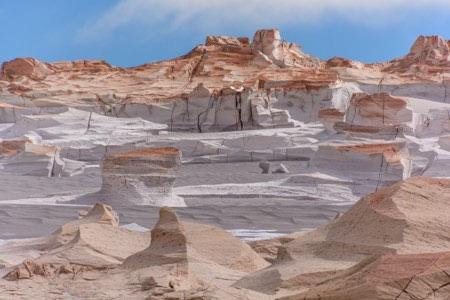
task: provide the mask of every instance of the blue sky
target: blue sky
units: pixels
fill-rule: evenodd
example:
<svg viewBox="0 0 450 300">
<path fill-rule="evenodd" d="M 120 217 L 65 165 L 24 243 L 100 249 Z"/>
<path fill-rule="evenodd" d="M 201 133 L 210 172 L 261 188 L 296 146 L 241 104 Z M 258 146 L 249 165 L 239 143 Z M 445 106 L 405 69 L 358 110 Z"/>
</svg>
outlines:
<svg viewBox="0 0 450 300">
<path fill-rule="evenodd" d="M 256 29 L 274 27 L 279 28 L 284 39 L 302 45 L 305 51 L 324 59 L 337 55 L 366 62 L 385 61 L 406 54 L 417 35 L 438 34 L 450 40 L 450 0 L 250 0 L 0 0 L 0 62 L 18 57 L 34 57 L 46 61 L 85 59 L 104 59 L 113 64 L 121 66 L 132 66 L 185 54 L 196 45 L 203 42 L 206 35 L 213 34 L 252 36 Z"/>
</svg>

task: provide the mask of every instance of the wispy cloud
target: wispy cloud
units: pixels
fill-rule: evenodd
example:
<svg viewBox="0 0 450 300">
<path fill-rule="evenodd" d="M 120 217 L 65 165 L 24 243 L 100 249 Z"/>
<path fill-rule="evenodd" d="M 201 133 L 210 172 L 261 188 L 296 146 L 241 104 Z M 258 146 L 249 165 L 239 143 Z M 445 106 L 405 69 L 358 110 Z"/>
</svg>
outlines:
<svg viewBox="0 0 450 300">
<path fill-rule="evenodd" d="M 394 21 L 398 15 L 407 11 L 429 8 L 450 8 L 450 1 L 446 0 L 341 0 L 120 0 L 117 4 L 104 13 L 97 21 L 82 28 L 79 33 L 80 38 L 94 38 L 109 34 L 122 27 L 132 25 L 143 26 L 149 30 L 175 30 L 188 26 L 193 29 L 223 29 L 241 27 L 247 28 L 302 24 L 306 24 L 325 20 L 332 16 L 343 17 L 353 22 L 369 24 L 383 24 Z"/>
</svg>

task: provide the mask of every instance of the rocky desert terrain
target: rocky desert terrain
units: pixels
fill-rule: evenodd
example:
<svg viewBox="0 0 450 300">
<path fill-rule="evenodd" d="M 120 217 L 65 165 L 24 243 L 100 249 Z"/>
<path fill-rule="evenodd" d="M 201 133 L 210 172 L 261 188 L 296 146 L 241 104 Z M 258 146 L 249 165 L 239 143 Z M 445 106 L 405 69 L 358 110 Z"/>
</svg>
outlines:
<svg viewBox="0 0 450 300">
<path fill-rule="evenodd" d="M 43 62 L 33 58 L 19 58 L 3 63 L 0 75 L 0 299 L 309 299 L 450 299 L 450 41 L 438 36 L 419 36 L 405 56 L 373 65 L 338 57 L 325 61 L 304 52 L 301 47 L 283 40 L 278 29 L 257 30 L 253 37 L 208 36 L 205 42 L 179 58 L 127 68 L 113 66 L 104 61 Z"/>
</svg>

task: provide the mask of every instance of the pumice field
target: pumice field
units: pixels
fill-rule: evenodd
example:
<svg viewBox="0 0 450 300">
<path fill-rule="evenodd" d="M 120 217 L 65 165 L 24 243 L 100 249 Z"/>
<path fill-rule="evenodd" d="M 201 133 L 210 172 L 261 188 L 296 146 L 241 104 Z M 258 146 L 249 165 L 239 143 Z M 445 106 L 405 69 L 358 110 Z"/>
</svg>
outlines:
<svg viewBox="0 0 450 300">
<path fill-rule="evenodd" d="M 403 56 L 379 63 L 368 64 L 339 57 L 323 60 L 284 40 L 278 29 L 261 29 L 251 37 L 207 36 L 204 42 L 177 58 L 124 68 L 99 60 L 45 62 L 34 58 L 18 58 L 2 63 L 0 74 L 0 299 L 179 299 L 188 300 L 269 299 L 292 300 L 301 299 L 358 300 L 363 299 L 450 300 L 450 42 L 439 36 L 419 36 Z"/>
</svg>

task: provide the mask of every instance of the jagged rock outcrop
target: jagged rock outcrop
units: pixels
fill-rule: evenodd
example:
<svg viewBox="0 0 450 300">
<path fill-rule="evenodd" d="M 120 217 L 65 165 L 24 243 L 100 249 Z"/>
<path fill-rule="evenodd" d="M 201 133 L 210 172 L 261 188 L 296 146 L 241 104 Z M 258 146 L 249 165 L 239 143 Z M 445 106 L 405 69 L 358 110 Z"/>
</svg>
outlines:
<svg viewBox="0 0 450 300">
<path fill-rule="evenodd" d="M 387 93 L 379 93 L 371 95 L 363 93 L 361 94 L 353 94 L 346 116 L 345 121 L 353 125 L 358 125 L 362 126 L 366 124 L 369 124 L 373 126 L 383 126 L 387 125 L 398 126 L 404 123 L 411 121 L 412 117 L 412 112 L 407 109 L 407 103 L 404 99 L 397 97 L 393 97 Z"/>
<path fill-rule="evenodd" d="M 283 41 L 280 32 L 275 29 L 264 29 L 262 30 L 258 30 L 255 34 L 251 46 L 253 51 L 257 51 L 261 54 L 262 58 L 275 64 L 281 67 L 295 66 L 309 68 L 320 68 L 320 60 L 304 53 L 300 49 L 297 45 Z"/>
<path fill-rule="evenodd" d="M 433 64 L 445 62 L 450 62 L 450 42 L 437 35 L 432 36 L 419 36 L 411 48 L 408 58 L 415 59 L 417 62 L 427 64 Z"/>
<path fill-rule="evenodd" d="M 328 68 L 363 68 L 364 66 L 362 63 L 354 61 L 340 57 L 332 57 L 332 58 L 328 60 L 325 62 L 325 66 Z"/>
<path fill-rule="evenodd" d="M 387 72 L 404 73 L 407 75 L 417 77 L 429 77 L 435 75 L 441 76 L 441 74 L 448 72 L 450 69 L 450 42 L 437 35 L 432 36 L 419 36 L 411 48 L 409 53 L 404 57 L 396 59 L 389 63 L 383 70 Z"/>
<path fill-rule="evenodd" d="M 279 31 L 274 29 L 257 31 L 251 44 L 249 39 L 241 37 L 208 36 L 204 45 L 197 46 L 188 54 L 175 59 L 129 68 L 114 67 L 103 61 L 86 61 L 43 63 L 49 72 L 35 72 L 37 62 L 31 62 L 31 71 L 21 72 L 26 79 L 19 82 L 2 82 L 2 86 L 12 94 L 28 99 L 33 99 L 32 107 L 79 105 L 91 107 L 103 102 L 103 96 L 108 95 L 108 105 L 116 109 L 110 113 L 137 117 L 147 113 L 152 115 L 153 120 L 162 116 L 169 122 L 171 113 L 170 105 L 172 101 L 182 102 L 197 85 L 202 84 L 211 91 L 218 91 L 233 87 L 255 88 L 260 78 L 267 77 L 281 69 L 276 66 L 299 71 L 313 70 L 312 74 L 331 73 L 337 76 L 335 71 L 324 72 L 318 59 L 304 53 L 296 45 L 282 41 Z M 311 77 L 311 83 L 318 87 L 324 87 L 330 83 Z M 295 74 L 287 72 L 284 81 L 297 80 Z M 305 84 L 296 83 L 291 88 L 305 90 Z M 145 112 L 137 106 L 152 107 L 153 112 Z M 35 84 L 37 78 L 44 84 L 39 85 Z M 23 103 L 18 102 L 18 107 L 22 108 Z M 114 93 L 109 87 L 114 86 Z M 45 73 L 46 77 L 39 75 Z"/>
<path fill-rule="evenodd" d="M 102 186 L 98 194 L 105 202 L 120 205 L 128 205 L 179 206 L 185 206 L 184 201 L 179 197 L 173 194 L 172 188 L 176 177 L 175 173 L 181 164 L 181 153 L 178 149 L 169 147 L 165 148 L 145 148 L 109 155 L 102 163 Z"/>
<path fill-rule="evenodd" d="M 105 61 L 97 60 L 81 60 L 70 62 L 56 62 L 51 64 L 42 62 L 34 58 L 16 58 L 16 59 L 3 63 L 1 70 L 1 80 L 13 81 L 21 77 L 30 79 L 36 81 L 41 81 L 46 79 L 50 75 L 67 72 L 82 72 L 95 73 L 111 71 L 118 68 L 113 67 Z M 71 79 L 76 79 L 76 77 L 72 77 Z"/>
<path fill-rule="evenodd" d="M 3 63 L 1 69 L 1 80 L 13 80 L 19 77 L 27 77 L 33 80 L 40 81 L 45 79 L 49 75 L 55 73 L 48 64 L 40 62 L 39 60 L 32 58 L 16 58 L 16 59 Z"/>
<path fill-rule="evenodd" d="M 51 65 L 52 69 L 56 72 L 76 72 L 99 73 L 113 71 L 117 71 L 121 68 L 115 67 L 103 60 L 76 60 L 78 61 L 67 62 L 69 61 L 56 62 Z"/>
</svg>

